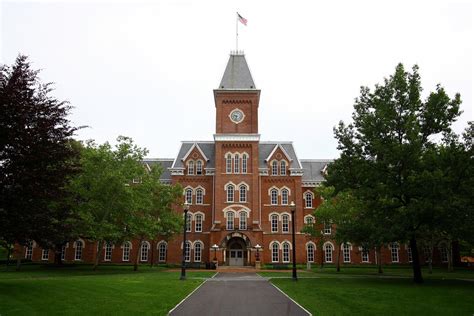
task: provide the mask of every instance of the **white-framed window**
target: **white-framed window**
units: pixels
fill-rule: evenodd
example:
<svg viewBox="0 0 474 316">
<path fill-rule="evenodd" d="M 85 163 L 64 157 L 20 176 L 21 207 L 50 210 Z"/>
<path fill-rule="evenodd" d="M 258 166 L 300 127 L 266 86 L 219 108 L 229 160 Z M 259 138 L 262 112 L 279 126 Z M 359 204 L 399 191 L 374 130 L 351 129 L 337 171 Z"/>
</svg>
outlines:
<svg viewBox="0 0 474 316">
<path fill-rule="evenodd" d="M 227 193 L 227 202 L 234 202 L 234 197 L 235 189 L 234 185 L 230 184 L 229 184 L 226 189 Z"/>
<path fill-rule="evenodd" d="M 327 235 L 331 234 L 331 223 L 326 221 L 325 223 L 324 221 L 324 234 Z"/>
<path fill-rule="evenodd" d="M 287 189 L 283 189 L 281 192 L 281 204 L 284 205 L 288 205 L 288 201 L 289 191 Z"/>
<path fill-rule="evenodd" d="M 285 214 L 283 214 L 282 217 L 282 232 L 284 233 L 288 233 L 289 231 L 289 215 Z"/>
<path fill-rule="evenodd" d="M 143 242 L 141 246 L 140 253 L 140 261 L 144 262 L 148 261 L 148 258 L 150 246 L 148 242 Z"/>
<path fill-rule="evenodd" d="M 111 261 L 112 257 L 112 250 L 113 248 L 111 243 L 110 242 L 106 242 L 105 246 L 104 257 L 104 261 Z"/>
<path fill-rule="evenodd" d="M 188 162 L 188 175 L 194 175 L 194 160 L 193 162 L 192 160 Z"/>
<path fill-rule="evenodd" d="M 195 217 L 195 232 L 202 232 L 202 226 L 203 218 L 202 214 L 196 214 Z"/>
<path fill-rule="evenodd" d="M 271 205 L 277 205 L 278 203 L 278 191 L 277 189 L 273 189 L 270 191 L 271 199 Z"/>
<path fill-rule="evenodd" d="M 75 260 L 77 261 L 82 260 L 82 251 L 84 246 L 82 241 L 81 240 L 77 240 L 76 242 L 75 240 Z"/>
<path fill-rule="evenodd" d="M 271 232 L 278 232 L 278 219 L 279 219 L 277 214 L 272 214 L 271 217 Z"/>
<path fill-rule="evenodd" d="M 429 262 L 431 260 L 432 254 L 430 247 L 428 245 L 424 245 L 423 248 L 423 254 L 426 262 Z"/>
<path fill-rule="evenodd" d="M 362 262 L 364 263 L 368 263 L 369 261 L 369 252 L 368 248 L 364 246 L 363 248 L 362 246 Z"/>
<path fill-rule="evenodd" d="M 202 244 L 200 242 L 196 242 L 194 246 L 194 262 L 201 262 L 202 254 Z"/>
<path fill-rule="evenodd" d="M 232 158 L 231 154 L 227 154 L 226 161 L 226 173 L 232 173 Z"/>
<path fill-rule="evenodd" d="M 314 250 L 315 248 L 313 243 L 308 243 L 307 246 L 307 261 L 310 262 L 314 262 Z"/>
<path fill-rule="evenodd" d="M 42 260 L 49 260 L 49 249 L 42 249 Z"/>
<path fill-rule="evenodd" d="M 203 204 L 203 189 L 199 188 L 197 189 L 196 190 L 196 204 Z"/>
<path fill-rule="evenodd" d="M 190 188 L 189 188 L 185 190 L 185 199 L 188 204 L 192 204 L 192 200 L 193 190 Z"/>
<path fill-rule="evenodd" d="M 240 158 L 239 154 L 237 154 L 235 155 L 234 168 L 234 173 L 236 173 L 236 174 L 240 172 Z"/>
<path fill-rule="evenodd" d="M 167 249 L 167 243 L 163 241 L 161 241 L 158 245 L 158 261 L 160 262 L 164 262 L 166 261 Z"/>
<path fill-rule="evenodd" d="M 247 213 L 242 211 L 239 215 L 239 229 L 242 230 L 246 230 L 247 228 Z"/>
<path fill-rule="evenodd" d="M 190 262 L 191 258 L 191 243 L 188 241 L 187 240 L 184 246 L 185 248 L 185 257 L 184 255 L 185 262 Z"/>
<path fill-rule="evenodd" d="M 32 241 L 29 241 L 27 244 L 25 251 L 25 259 L 32 260 L 33 249 L 33 245 L 34 245 Z"/>
<path fill-rule="evenodd" d="M 305 219 L 305 224 L 308 225 L 313 225 L 314 223 L 314 217 L 310 215 L 306 215 L 308 216 L 305 216 L 304 221 Z"/>
<path fill-rule="evenodd" d="M 122 261 L 128 261 L 130 260 L 131 244 L 131 243 L 127 241 L 128 242 L 124 242 L 122 246 Z"/>
<path fill-rule="evenodd" d="M 242 159 L 242 173 L 247 173 L 248 165 L 248 158 L 247 154 L 243 154 Z"/>
<path fill-rule="evenodd" d="M 448 262 L 448 250 L 445 244 L 439 246 L 439 250 L 442 263 L 443 262 Z"/>
<path fill-rule="evenodd" d="M 345 263 L 349 263 L 351 262 L 350 253 L 350 245 L 346 243 L 344 243 L 342 247 L 343 247 L 343 262 Z"/>
<path fill-rule="evenodd" d="M 203 173 L 203 169 L 202 171 L 203 164 L 201 160 L 197 160 L 196 163 L 196 174 L 198 175 L 202 175 Z"/>
<path fill-rule="evenodd" d="M 285 160 L 281 160 L 280 163 L 280 175 L 286 175 L 286 162 Z"/>
<path fill-rule="evenodd" d="M 305 195 L 305 208 L 313 208 L 313 194 L 310 192 L 306 192 Z"/>
<path fill-rule="evenodd" d="M 271 246 L 272 252 L 272 262 L 279 262 L 279 246 L 277 242 L 273 242 Z"/>
<path fill-rule="evenodd" d="M 399 247 L 398 243 L 392 243 L 390 244 L 391 254 L 391 261 L 394 262 L 399 262 Z"/>
<path fill-rule="evenodd" d="M 239 190 L 239 200 L 242 204 L 243 203 L 247 202 L 247 189 L 245 185 L 240 185 Z"/>
<path fill-rule="evenodd" d="M 232 212 L 227 212 L 226 217 L 226 229 L 229 230 L 233 230 L 234 228 L 234 213 Z"/>
<path fill-rule="evenodd" d="M 289 262 L 290 262 L 290 247 L 289 243 L 285 242 L 282 245 L 282 261 L 286 263 Z"/>
<path fill-rule="evenodd" d="M 65 260 L 66 256 L 66 245 L 63 245 L 61 249 L 61 260 Z"/>
<path fill-rule="evenodd" d="M 411 262 L 413 261 L 412 251 L 411 246 L 407 246 L 407 251 L 408 261 Z"/>
<path fill-rule="evenodd" d="M 278 162 L 276 161 L 272 161 L 272 173 L 270 174 L 274 175 L 278 175 Z"/>
<path fill-rule="evenodd" d="M 186 230 L 187 232 L 191 232 L 192 230 L 192 214 L 188 212 L 186 215 L 187 216 L 186 221 Z"/>
<path fill-rule="evenodd" d="M 332 258 L 333 250 L 333 246 L 331 244 L 327 243 L 324 247 L 325 257 L 325 262 L 330 263 L 332 263 L 333 259 Z"/>
</svg>

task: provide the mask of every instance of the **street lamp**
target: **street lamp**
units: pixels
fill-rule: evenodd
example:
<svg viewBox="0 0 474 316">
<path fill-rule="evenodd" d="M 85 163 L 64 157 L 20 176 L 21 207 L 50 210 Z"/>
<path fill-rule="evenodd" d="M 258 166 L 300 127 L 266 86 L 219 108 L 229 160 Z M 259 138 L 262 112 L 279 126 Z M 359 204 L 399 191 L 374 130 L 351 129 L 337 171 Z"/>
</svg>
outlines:
<svg viewBox="0 0 474 316">
<path fill-rule="evenodd" d="M 292 279 L 295 281 L 297 281 L 296 263 L 296 253 L 295 230 L 295 214 L 296 206 L 293 200 L 290 205 L 292 220 L 292 252 L 293 258 L 292 263 L 293 261 L 292 274 Z"/>
<path fill-rule="evenodd" d="M 187 214 L 189 210 L 189 204 L 186 200 L 185 202 L 184 205 L 184 220 L 183 239 L 183 243 L 182 262 L 181 275 L 180 280 L 186 280 L 186 268 L 185 264 L 186 246 L 186 241 L 187 221 Z"/>
<path fill-rule="evenodd" d="M 217 260 L 217 258 L 216 253 L 219 247 L 217 244 L 215 244 L 212 246 L 211 247 L 214 251 L 214 257 L 213 261 L 216 262 Z"/>
<path fill-rule="evenodd" d="M 260 261 L 259 254 L 259 250 L 263 247 L 258 244 L 256 246 L 255 244 L 256 254 L 256 261 Z"/>
</svg>

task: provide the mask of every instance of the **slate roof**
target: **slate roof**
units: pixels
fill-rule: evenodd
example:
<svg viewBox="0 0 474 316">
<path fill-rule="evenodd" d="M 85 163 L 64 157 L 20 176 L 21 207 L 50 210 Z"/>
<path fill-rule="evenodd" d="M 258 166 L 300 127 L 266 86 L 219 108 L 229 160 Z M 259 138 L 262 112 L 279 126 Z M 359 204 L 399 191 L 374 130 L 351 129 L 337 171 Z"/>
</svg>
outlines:
<svg viewBox="0 0 474 316">
<path fill-rule="evenodd" d="M 155 165 L 159 165 L 161 166 L 163 171 L 160 177 L 160 180 L 171 180 L 171 174 L 169 169 L 172 165 L 174 159 L 170 158 L 156 158 L 154 159 L 150 158 L 146 158 L 142 161 L 151 167 L 151 166 Z"/>
<path fill-rule="evenodd" d="M 334 161 L 330 159 L 303 159 L 300 161 L 304 171 L 302 181 L 318 181 L 316 182 L 324 181 L 324 178 L 322 172 L 325 166 Z"/>
<path fill-rule="evenodd" d="M 267 167 L 267 162 L 266 160 L 275 148 L 276 146 L 281 145 L 281 146 L 292 160 L 290 163 L 290 168 L 300 169 L 301 167 L 292 143 L 290 142 L 273 142 L 270 141 L 266 142 L 260 142 L 259 147 L 259 168 L 263 168 Z"/>
<path fill-rule="evenodd" d="M 181 145 L 180 149 L 172 167 L 173 168 L 185 168 L 182 160 L 195 143 L 197 144 L 204 154 L 208 159 L 206 168 L 215 168 L 215 158 L 214 160 L 215 152 L 215 146 L 213 141 L 195 141 L 197 142 L 189 141 L 183 141 Z"/>
<path fill-rule="evenodd" d="M 225 70 L 225 71 L 218 89 L 238 89 L 256 89 L 255 84 L 251 75 L 250 70 L 246 61 L 245 55 L 241 54 L 231 54 Z"/>
</svg>

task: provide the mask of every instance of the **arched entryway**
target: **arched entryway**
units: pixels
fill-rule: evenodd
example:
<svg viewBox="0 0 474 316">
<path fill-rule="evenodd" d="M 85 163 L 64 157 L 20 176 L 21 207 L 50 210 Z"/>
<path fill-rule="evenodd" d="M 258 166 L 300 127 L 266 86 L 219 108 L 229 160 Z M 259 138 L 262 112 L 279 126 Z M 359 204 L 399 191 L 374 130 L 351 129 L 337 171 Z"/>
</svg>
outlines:
<svg viewBox="0 0 474 316">
<path fill-rule="evenodd" d="M 246 235 L 241 233 L 236 232 L 228 235 L 223 239 L 221 243 L 221 247 L 224 251 L 224 260 L 226 265 L 233 266 L 244 266 L 249 264 L 250 251 L 251 247 L 250 240 Z"/>
</svg>

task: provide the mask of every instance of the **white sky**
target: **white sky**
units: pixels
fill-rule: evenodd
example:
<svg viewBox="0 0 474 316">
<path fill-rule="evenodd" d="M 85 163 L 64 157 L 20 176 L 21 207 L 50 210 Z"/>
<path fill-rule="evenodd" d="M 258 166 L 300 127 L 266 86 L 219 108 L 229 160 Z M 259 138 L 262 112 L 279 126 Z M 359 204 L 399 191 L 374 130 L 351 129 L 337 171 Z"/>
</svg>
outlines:
<svg viewBox="0 0 474 316">
<path fill-rule="evenodd" d="M 398 61 L 410 69 L 416 62 L 419 66 L 425 93 L 434 90 L 436 84 L 441 83 L 452 97 L 456 91 L 461 93 L 464 113 L 455 125 L 455 131 L 461 132 L 473 118 L 472 82 L 473 58 L 473 6 L 471 1 L 257 1 L 189 0 L 167 1 L 35 1 L 0 1 L 0 63 L 12 64 L 18 53 L 28 54 L 35 69 L 43 69 L 40 76 L 44 82 L 56 82 L 54 95 L 61 100 L 69 100 L 74 107 L 71 117 L 73 124 L 91 126 L 78 132 L 78 138 L 113 142 L 118 135 L 130 136 L 141 146 L 150 149 L 150 157 L 175 157 L 181 140 L 212 140 L 215 129 L 215 109 L 212 90 L 218 87 L 231 50 L 235 49 L 235 11 L 248 19 L 248 26 L 239 25 L 239 48 L 244 50 L 258 89 L 262 90 L 259 112 L 259 130 L 263 140 L 294 141 L 299 158 L 336 158 L 338 154 L 332 129 L 341 119 L 349 123 L 354 99 L 358 96 L 361 84 L 372 87 L 393 73 Z"/>
</svg>

